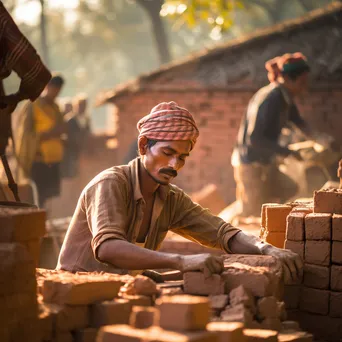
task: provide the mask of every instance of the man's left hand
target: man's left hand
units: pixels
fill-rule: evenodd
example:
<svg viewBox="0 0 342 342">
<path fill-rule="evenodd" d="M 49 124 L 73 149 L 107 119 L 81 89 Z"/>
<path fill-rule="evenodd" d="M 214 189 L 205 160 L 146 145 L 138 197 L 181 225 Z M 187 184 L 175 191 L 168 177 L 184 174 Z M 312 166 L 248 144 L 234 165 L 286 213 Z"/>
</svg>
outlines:
<svg viewBox="0 0 342 342">
<path fill-rule="evenodd" d="M 267 245 L 263 251 L 263 254 L 273 256 L 280 260 L 283 264 L 283 268 L 284 280 L 285 284 L 292 284 L 298 282 L 302 278 L 303 274 L 303 264 L 302 260 L 299 255 L 295 253 L 290 250 L 277 248 L 271 245 Z"/>
</svg>

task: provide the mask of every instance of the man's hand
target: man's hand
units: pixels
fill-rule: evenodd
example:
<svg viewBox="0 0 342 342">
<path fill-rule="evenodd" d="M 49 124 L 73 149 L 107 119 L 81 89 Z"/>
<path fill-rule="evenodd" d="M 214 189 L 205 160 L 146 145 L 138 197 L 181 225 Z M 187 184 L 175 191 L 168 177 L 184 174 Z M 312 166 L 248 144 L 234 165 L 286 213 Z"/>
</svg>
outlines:
<svg viewBox="0 0 342 342">
<path fill-rule="evenodd" d="M 209 277 L 213 274 L 218 274 L 222 273 L 224 269 L 223 258 L 219 256 L 214 256 L 210 254 L 200 254 L 196 255 L 182 256 L 181 255 L 178 269 L 182 272 L 195 271 L 202 271 L 207 279 Z"/>
<path fill-rule="evenodd" d="M 299 281 L 303 275 L 303 263 L 299 255 L 295 253 L 290 250 L 277 248 L 271 245 L 265 245 L 265 247 L 262 251 L 264 255 L 270 255 L 275 257 L 281 261 L 283 265 L 284 280 L 285 284 L 292 284 Z"/>
<path fill-rule="evenodd" d="M 303 157 L 301 155 L 298 151 L 292 151 L 290 155 L 296 159 L 298 161 L 303 161 Z"/>
</svg>

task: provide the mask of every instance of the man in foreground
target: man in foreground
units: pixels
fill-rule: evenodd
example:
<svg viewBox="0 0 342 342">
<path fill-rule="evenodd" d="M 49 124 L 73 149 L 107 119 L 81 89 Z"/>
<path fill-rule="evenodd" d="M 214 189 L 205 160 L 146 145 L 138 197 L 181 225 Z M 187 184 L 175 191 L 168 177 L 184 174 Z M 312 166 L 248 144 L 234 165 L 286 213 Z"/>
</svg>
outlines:
<svg viewBox="0 0 342 342">
<path fill-rule="evenodd" d="M 138 124 L 139 135 L 138 142 L 140 156 L 126 165 L 114 167 L 104 171 L 94 178 L 83 190 L 62 247 L 57 268 L 73 272 L 80 271 L 103 271 L 121 274 L 138 270 L 155 269 L 175 269 L 182 272 L 198 270 L 208 274 L 221 273 L 223 269 L 222 258 L 204 254 L 186 256 L 175 254 L 161 253 L 156 251 L 169 230 L 198 243 L 209 247 L 223 250 L 228 253 L 273 255 L 283 261 L 285 281 L 295 279 L 301 274 L 302 264 L 298 255 L 288 250 L 279 249 L 263 242 L 256 237 L 247 235 L 195 203 L 180 189 L 171 183 L 185 163 L 195 145 L 199 132 L 192 116 L 186 109 L 180 107 L 174 102 L 163 102 L 154 107 L 150 114 L 141 119 Z"/>
</svg>

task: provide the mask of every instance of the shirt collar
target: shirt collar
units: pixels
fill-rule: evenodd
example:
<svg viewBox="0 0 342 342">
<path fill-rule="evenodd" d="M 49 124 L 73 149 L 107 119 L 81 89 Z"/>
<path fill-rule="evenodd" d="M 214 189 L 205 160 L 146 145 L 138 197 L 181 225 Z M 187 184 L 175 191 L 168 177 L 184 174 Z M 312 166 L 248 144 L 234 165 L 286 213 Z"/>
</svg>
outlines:
<svg viewBox="0 0 342 342">
<path fill-rule="evenodd" d="M 143 199 L 142 193 L 141 192 L 139 176 L 139 168 L 143 166 L 140 157 L 138 157 L 129 162 L 129 166 L 131 171 L 133 188 L 134 194 L 134 200 L 137 201 Z M 171 185 L 160 185 L 158 188 L 157 193 L 162 201 L 165 201 L 171 189 Z"/>
</svg>

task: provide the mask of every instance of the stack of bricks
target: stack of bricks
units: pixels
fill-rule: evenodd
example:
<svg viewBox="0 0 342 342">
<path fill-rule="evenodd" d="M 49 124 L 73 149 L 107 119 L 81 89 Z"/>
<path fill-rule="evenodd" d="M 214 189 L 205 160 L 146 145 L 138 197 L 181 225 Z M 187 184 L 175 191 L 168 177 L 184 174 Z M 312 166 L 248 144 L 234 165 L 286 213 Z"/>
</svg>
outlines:
<svg viewBox="0 0 342 342">
<path fill-rule="evenodd" d="M 36 290 L 35 265 L 25 247 L 20 244 L 10 243 L 0 243 L 0 257 L 1 261 L 0 272 L 0 310 L 1 314 L 0 333 L 0 341 L 5 342 L 20 342 L 24 341 L 31 342 L 40 342 L 38 323 L 38 310 Z"/>
<path fill-rule="evenodd" d="M 152 298 L 147 296 L 139 295 L 124 295 L 119 298 L 120 290 L 125 283 L 133 278 L 129 276 L 121 276 L 104 273 L 85 273 L 72 274 L 68 272 L 38 269 L 37 272 L 38 283 L 39 317 L 39 325 L 42 342 L 95 342 L 98 331 L 102 326 L 116 324 L 128 324 L 132 310 L 135 306 L 146 307 L 152 304 Z"/>
<path fill-rule="evenodd" d="M 279 248 L 283 248 L 284 246 L 286 227 L 286 219 L 288 215 L 292 209 L 292 205 L 286 205 L 271 203 L 266 203 L 268 204 L 263 204 L 261 212 L 261 230 L 260 237 L 269 243 Z"/>
<path fill-rule="evenodd" d="M 338 340 L 342 335 L 342 214 L 342 190 L 335 189 L 316 191 L 314 195 L 314 213 L 298 212 L 291 212 L 287 219 L 287 227 L 285 248 L 289 249 L 300 255 L 304 262 L 304 273 L 300 283 L 286 286 L 285 291 L 285 300 L 286 306 L 290 310 L 290 316 L 299 320 L 302 327 L 315 334 L 315 337 L 331 341 Z"/>
<path fill-rule="evenodd" d="M 40 239 L 45 235 L 45 226 L 46 214 L 44 210 L 20 207 L 14 208 L 2 207 L 0 210 L 0 243 L 19 243 L 25 246 L 34 261 L 36 266 L 38 266 L 40 254 Z"/>
</svg>

